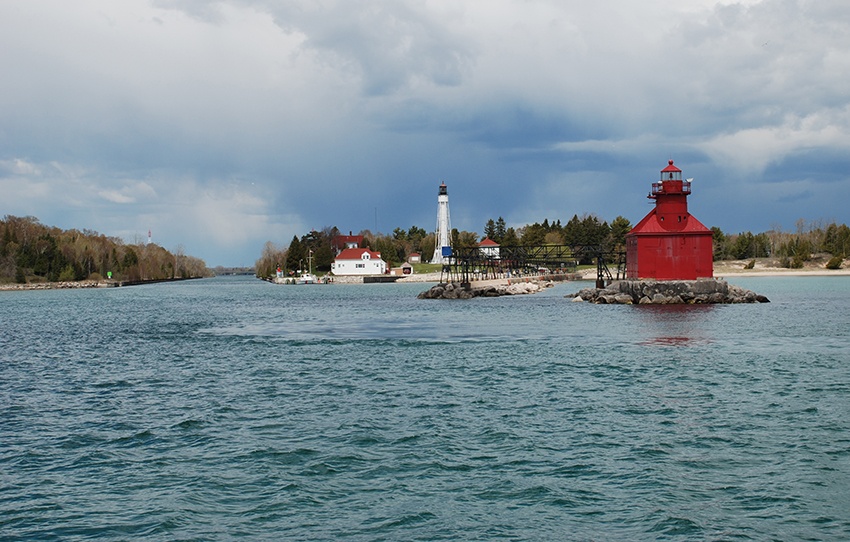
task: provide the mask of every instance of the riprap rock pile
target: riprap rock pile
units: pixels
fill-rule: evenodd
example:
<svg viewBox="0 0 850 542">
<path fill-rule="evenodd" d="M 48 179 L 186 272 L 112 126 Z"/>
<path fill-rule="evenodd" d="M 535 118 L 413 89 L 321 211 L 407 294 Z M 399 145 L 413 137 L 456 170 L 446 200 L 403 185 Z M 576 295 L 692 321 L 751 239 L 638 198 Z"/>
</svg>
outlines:
<svg viewBox="0 0 850 542">
<path fill-rule="evenodd" d="M 673 281 L 631 280 L 615 281 L 604 289 L 586 288 L 574 294 L 566 296 L 576 302 L 583 301 L 601 304 L 707 304 L 730 303 L 766 303 L 770 301 L 764 296 L 717 279 L 702 279 L 691 281 Z"/>
<path fill-rule="evenodd" d="M 516 295 L 537 293 L 545 287 L 550 287 L 553 283 L 547 282 L 542 285 L 534 280 L 527 282 L 520 282 L 509 284 L 500 284 L 484 286 L 480 287 L 453 283 L 444 283 L 438 284 L 418 295 L 418 299 L 469 299 L 475 297 L 497 297 L 507 295 Z"/>
</svg>

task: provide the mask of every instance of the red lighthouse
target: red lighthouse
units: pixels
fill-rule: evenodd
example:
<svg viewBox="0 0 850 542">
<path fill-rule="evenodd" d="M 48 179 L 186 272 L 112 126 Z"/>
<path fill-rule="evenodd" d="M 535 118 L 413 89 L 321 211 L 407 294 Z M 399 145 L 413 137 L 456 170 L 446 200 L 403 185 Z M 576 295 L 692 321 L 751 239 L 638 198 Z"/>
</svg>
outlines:
<svg viewBox="0 0 850 542">
<path fill-rule="evenodd" d="M 691 181 L 682 179 L 682 171 L 669 160 L 668 166 L 661 170 L 661 181 L 652 184 L 652 190 L 648 198 L 655 200 L 655 208 L 649 213 L 626 235 L 627 257 L 627 279 L 688 280 L 713 276 L 712 232 L 688 212 L 687 199 L 691 192 Z"/>
</svg>

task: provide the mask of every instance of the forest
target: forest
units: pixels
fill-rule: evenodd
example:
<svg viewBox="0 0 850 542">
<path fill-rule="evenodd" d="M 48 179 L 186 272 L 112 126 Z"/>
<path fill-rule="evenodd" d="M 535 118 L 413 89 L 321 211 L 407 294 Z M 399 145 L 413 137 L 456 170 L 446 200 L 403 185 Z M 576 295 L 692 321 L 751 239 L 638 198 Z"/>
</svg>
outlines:
<svg viewBox="0 0 850 542">
<path fill-rule="evenodd" d="M 826 254 L 830 256 L 827 268 L 840 267 L 850 248 L 850 228 L 844 224 L 817 222 L 808 223 L 801 219 L 797 222 L 795 232 L 785 232 L 779 227 L 757 234 L 748 231 L 729 235 L 717 227 L 712 227 L 714 260 L 745 260 L 770 257 L 776 258 L 780 267 L 799 268 L 819 254 Z M 592 214 L 575 215 L 564 224 L 559 220 L 552 221 L 548 219 L 518 228 L 507 227 L 504 218 L 488 219 L 481 233 L 453 229 L 452 238 L 455 247 L 475 247 L 482 239 L 489 238 L 503 246 L 572 245 L 601 245 L 609 249 L 624 249 L 625 236 L 632 227 L 630 221 L 620 215 L 609 223 Z M 278 266 L 290 274 L 306 268 L 310 257 L 314 271 L 328 272 L 334 259 L 333 240 L 340 232 L 337 227 L 327 227 L 320 231 L 312 231 L 302 237 L 294 236 L 288 246 L 277 245 L 271 241 L 267 241 L 255 265 L 256 277 L 273 277 Z M 365 229 L 359 233 L 364 239 L 361 246 L 380 253 L 391 268 L 406 261 L 411 253 L 420 253 L 425 262 L 433 254 L 435 236 L 420 227 L 413 226 L 408 229 L 397 228 L 390 234 L 377 234 Z"/>
<path fill-rule="evenodd" d="M 839 225 L 834 222 L 825 223 L 820 221 L 808 223 L 801 219 L 797 221 L 795 232 L 785 232 L 777 226 L 766 232 L 754 234 L 750 231 L 727 235 L 717 227 L 712 227 L 713 237 L 714 260 L 750 260 L 758 258 L 776 258 L 780 267 L 793 268 L 801 268 L 818 255 L 829 255 L 826 268 L 835 269 L 840 267 L 843 261 L 850 253 L 850 228 L 843 223 Z"/>
<path fill-rule="evenodd" d="M 125 244 L 121 239 L 106 236 L 90 230 L 65 230 L 44 225 L 35 217 L 5 216 L 0 222 L 0 282 L 10 283 L 53 282 L 90 280 L 98 281 L 109 276 L 116 280 L 139 281 L 202 277 L 211 274 L 203 260 L 185 255 L 180 247 L 173 253 L 155 244 Z"/>
</svg>

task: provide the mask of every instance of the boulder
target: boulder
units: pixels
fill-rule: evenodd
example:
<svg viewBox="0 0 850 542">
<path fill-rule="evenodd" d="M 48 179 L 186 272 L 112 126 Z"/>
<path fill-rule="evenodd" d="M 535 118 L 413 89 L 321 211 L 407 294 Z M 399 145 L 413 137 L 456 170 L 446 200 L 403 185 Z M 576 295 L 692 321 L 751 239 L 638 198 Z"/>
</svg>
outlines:
<svg viewBox="0 0 850 542">
<path fill-rule="evenodd" d="M 614 295 L 614 299 L 617 304 L 633 304 L 634 301 L 631 295 L 626 294 L 622 293 L 615 296 Z"/>
</svg>

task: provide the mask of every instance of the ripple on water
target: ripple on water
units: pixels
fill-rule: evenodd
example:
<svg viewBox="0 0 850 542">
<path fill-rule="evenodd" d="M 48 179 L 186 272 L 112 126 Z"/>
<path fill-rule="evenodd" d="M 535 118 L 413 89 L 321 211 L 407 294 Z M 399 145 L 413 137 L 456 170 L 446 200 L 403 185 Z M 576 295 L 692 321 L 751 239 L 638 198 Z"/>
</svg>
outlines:
<svg viewBox="0 0 850 542">
<path fill-rule="evenodd" d="M 163 287 L 5 297 L 0 332 L 4 347 L 0 353 L 0 473 L 0 531 L 24 539 L 374 539 L 693 540 L 850 538 L 846 490 L 850 481 L 850 386 L 846 362 L 849 288 L 816 299 L 791 282 L 749 284 L 772 299 L 770 307 L 732 306 L 691 311 L 658 311 L 568 303 L 555 288 L 537 296 L 423 304 L 412 286 L 288 288 L 242 279 L 218 279 Z M 81 314 L 90 325 L 84 333 L 78 325 Z"/>
</svg>

